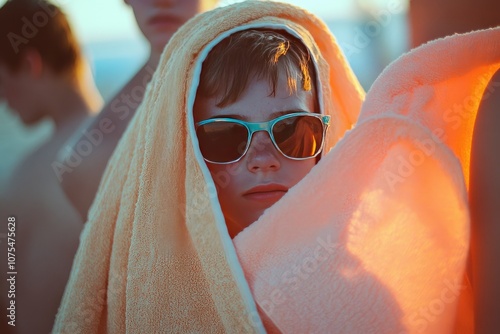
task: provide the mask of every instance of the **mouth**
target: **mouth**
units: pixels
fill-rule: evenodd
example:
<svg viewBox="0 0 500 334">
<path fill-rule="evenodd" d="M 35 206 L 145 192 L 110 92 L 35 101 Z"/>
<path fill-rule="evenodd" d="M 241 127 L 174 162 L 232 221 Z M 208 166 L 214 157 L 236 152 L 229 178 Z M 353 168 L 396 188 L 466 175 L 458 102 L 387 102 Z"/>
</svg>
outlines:
<svg viewBox="0 0 500 334">
<path fill-rule="evenodd" d="M 243 197 L 247 199 L 262 202 L 272 202 L 272 203 L 276 202 L 284 196 L 288 190 L 288 188 L 282 185 L 278 184 L 264 184 L 266 185 L 261 185 L 254 187 L 243 193 Z"/>
</svg>

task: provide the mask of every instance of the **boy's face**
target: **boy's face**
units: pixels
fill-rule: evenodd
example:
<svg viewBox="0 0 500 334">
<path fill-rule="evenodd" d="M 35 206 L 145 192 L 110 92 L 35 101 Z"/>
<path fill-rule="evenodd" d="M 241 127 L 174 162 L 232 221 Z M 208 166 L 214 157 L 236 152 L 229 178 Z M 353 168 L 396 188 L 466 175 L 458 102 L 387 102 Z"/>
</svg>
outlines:
<svg viewBox="0 0 500 334">
<path fill-rule="evenodd" d="M 238 162 L 227 164 L 215 164 L 206 162 L 217 187 L 219 201 L 226 220 L 230 236 L 235 237 L 238 233 L 258 219 L 265 210 L 277 202 L 286 192 L 303 178 L 315 164 L 315 159 L 299 160 L 292 160 L 282 155 L 274 146 L 267 132 L 259 131 L 254 134 L 247 153 Z M 314 93 L 310 91 L 304 91 L 299 87 L 295 94 L 290 95 L 286 81 L 285 76 L 281 75 L 276 90 L 276 96 L 270 96 L 271 89 L 267 80 L 251 80 L 247 89 L 235 103 L 221 108 L 217 107 L 215 98 L 205 99 L 197 99 L 194 110 L 194 118 L 196 122 L 215 117 L 229 117 L 251 122 L 261 122 L 271 120 L 284 114 L 299 111 L 314 112 Z"/>
<path fill-rule="evenodd" d="M 151 45 L 153 49 L 162 50 L 172 36 L 184 23 L 197 14 L 213 8 L 217 4 L 217 0 L 125 0 L 132 8 L 139 27 Z"/>
<path fill-rule="evenodd" d="M 6 66 L 0 63 L 0 102 L 6 102 L 11 110 L 16 112 L 20 117 L 24 124 L 28 125 L 35 124 L 43 118 L 40 109 L 38 97 L 39 95 L 38 84 L 28 71 L 23 69 L 13 72 Z"/>
</svg>

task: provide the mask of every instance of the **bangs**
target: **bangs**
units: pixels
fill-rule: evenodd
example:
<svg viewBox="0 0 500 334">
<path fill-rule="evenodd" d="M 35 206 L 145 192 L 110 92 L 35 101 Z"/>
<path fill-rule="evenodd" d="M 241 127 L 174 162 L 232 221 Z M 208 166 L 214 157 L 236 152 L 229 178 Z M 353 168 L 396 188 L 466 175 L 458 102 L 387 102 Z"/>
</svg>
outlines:
<svg viewBox="0 0 500 334">
<path fill-rule="evenodd" d="M 267 80 L 271 89 L 270 96 L 274 94 L 281 75 L 285 75 L 289 93 L 294 94 L 300 85 L 303 90 L 308 91 L 312 89 L 315 76 L 314 69 L 309 52 L 301 41 L 285 32 L 265 30 L 246 30 L 232 35 L 220 42 L 209 54 L 203 65 L 197 96 L 208 98 L 217 97 L 217 107 L 223 107 L 236 102 L 252 80 Z"/>
</svg>

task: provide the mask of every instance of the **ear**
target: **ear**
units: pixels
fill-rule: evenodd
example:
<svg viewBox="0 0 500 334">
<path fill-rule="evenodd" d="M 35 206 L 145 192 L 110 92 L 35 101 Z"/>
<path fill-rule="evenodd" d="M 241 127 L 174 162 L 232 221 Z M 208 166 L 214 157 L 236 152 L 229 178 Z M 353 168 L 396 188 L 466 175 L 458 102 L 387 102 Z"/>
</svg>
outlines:
<svg viewBox="0 0 500 334">
<path fill-rule="evenodd" d="M 38 78 L 42 75 L 44 68 L 44 64 L 41 56 L 37 49 L 29 49 L 24 52 L 23 58 L 23 66 L 33 77 Z"/>
</svg>

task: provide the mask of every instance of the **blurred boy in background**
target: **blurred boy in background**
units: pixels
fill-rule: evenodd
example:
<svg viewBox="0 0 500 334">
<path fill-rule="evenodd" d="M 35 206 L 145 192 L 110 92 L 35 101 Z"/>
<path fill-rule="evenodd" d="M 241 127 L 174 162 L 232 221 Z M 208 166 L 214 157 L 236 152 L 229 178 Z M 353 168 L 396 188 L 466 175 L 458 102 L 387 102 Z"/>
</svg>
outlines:
<svg viewBox="0 0 500 334">
<path fill-rule="evenodd" d="M 11 330 L 15 329 L 17 333 L 46 333 L 50 331 L 68 278 L 82 225 L 82 220 L 65 196 L 54 170 L 58 168 L 55 157 L 62 146 L 83 121 L 101 108 L 102 100 L 88 73 L 80 48 L 64 13 L 56 6 L 44 0 L 10 0 L 0 10 L 0 96 L 19 117 L 25 125 L 33 125 L 48 117 L 54 124 L 54 131 L 50 139 L 26 157 L 12 174 L 1 202 L 1 219 L 6 223 L 9 216 L 15 218 L 15 252 L 15 269 L 10 271 L 18 272 L 15 281 L 15 297 L 7 299 L 7 238 L 1 238 L 1 259 L 2 327 L 11 319 L 5 317 L 6 308 L 14 299 L 16 310 L 15 327 L 7 326 Z M 2 222 L 0 233 L 7 233 L 7 224 Z"/>
</svg>

